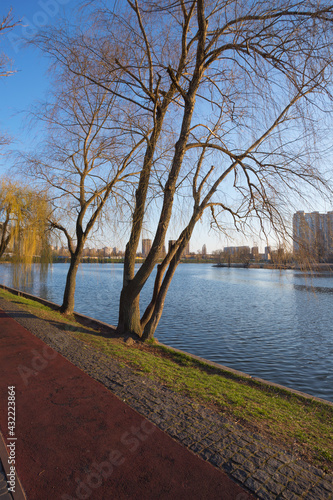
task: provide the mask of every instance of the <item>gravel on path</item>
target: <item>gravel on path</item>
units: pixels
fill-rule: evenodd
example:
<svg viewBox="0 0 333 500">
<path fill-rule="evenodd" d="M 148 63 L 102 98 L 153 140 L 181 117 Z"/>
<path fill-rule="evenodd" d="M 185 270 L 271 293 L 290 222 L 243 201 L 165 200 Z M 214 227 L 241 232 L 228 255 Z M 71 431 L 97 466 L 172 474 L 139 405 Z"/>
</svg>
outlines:
<svg viewBox="0 0 333 500">
<path fill-rule="evenodd" d="M 264 439 L 258 434 L 250 433 L 247 429 L 212 410 L 194 402 L 189 398 L 174 392 L 168 388 L 134 371 L 76 338 L 60 327 L 39 318 L 20 308 L 18 304 L 0 298 L 0 307 L 11 317 L 93 378 L 101 383 L 131 407 L 205 460 L 222 470 L 257 497 L 264 500 L 283 499 L 333 500 L 333 476 L 311 465 Z"/>
</svg>

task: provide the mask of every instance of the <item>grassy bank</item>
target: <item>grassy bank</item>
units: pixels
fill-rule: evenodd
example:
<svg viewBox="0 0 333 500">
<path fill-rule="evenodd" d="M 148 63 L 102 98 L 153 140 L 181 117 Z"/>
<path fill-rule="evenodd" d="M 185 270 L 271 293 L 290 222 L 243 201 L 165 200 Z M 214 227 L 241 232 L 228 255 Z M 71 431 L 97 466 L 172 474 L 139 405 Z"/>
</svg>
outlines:
<svg viewBox="0 0 333 500">
<path fill-rule="evenodd" d="M 137 343 L 131 346 L 116 338 L 108 338 L 95 330 L 89 329 L 90 333 L 85 333 L 87 328 L 34 301 L 13 295 L 0 288 L 0 296 L 16 303 L 28 311 L 53 323 L 58 324 L 70 334 L 75 336 L 106 354 L 129 366 L 138 373 L 158 381 L 172 389 L 192 398 L 193 404 L 200 403 L 213 408 L 233 421 L 241 423 L 251 431 L 255 431 L 288 450 L 301 456 L 309 462 L 326 470 L 333 470 L 333 406 L 301 397 L 280 389 L 262 384 L 256 381 L 215 368 L 182 354 L 176 353 L 157 344 Z"/>
</svg>

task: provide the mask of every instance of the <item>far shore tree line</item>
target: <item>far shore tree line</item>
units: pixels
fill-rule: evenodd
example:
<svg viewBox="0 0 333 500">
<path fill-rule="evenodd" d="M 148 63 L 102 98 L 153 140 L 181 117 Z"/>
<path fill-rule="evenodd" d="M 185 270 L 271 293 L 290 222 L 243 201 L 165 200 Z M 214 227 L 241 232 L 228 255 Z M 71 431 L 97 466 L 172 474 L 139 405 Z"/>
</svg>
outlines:
<svg viewBox="0 0 333 500">
<path fill-rule="evenodd" d="M 0 261 L 27 264 L 35 263 L 70 262 L 71 254 L 67 247 L 53 246 L 53 229 L 51 203 L 43 193 L 33 191 L 30 187 L 24 186 L 5 177 L 0 180 Z M 308 247 L 302 251 L 294 253 L 288 248 L 281 245 L 276 249 L 269 248 L 269 254 L 260 254 L 257 247 L 250 248 L 245 246 L 233 247 L 232 251 L 228 249 L 218 249 L 208 254 L 205 244 L 202 249 L 182 256 L 181 262 L 204 262 L 222 264 L 232 264 L 237 263 L 246 265 L 265 264 L 293 267 L 298 264 L 315 263 L 333 263 L 333 255 L 323 255 L 318 246 Z M 103 248 L 99 249 L 86 247 L 83 251 L 80 262 L 106 262 L 124 262 L 125 252 L 117 249 Z M 145 260 L 145 256 L 138 252 L 136 262 L 141 263 Z M 165 252 L 159 257 L 159 264 L 165 257 Z"/>
<path fill-rule="evenodd" d="M 234 230 L 244 234 L 258 227 L 263 238 L 274 232 L 280 241 L 288 240 L 287 212 L 294 206 L 311 195 L 332 200 L 331 174 L 324 169 L 328 147 L 327 138 L 332 127 L 333 39 L 333 6 L 329 0 L 308 1 L 276 0 L 269 2 L 238 0 L 127 0 L 110 7 L 104 1 L 83 3 L 77 18 L 40 29 L 31 43 L 49 57 L 52 65 L 52 79 L 48 99 L 34 107 L 31 114 L 45 130 L 42 141 L 33 151 L 16 153 L 15 172 L 32 182 L 36 193 L 13 186 L 14 198 L 20 200 L 19 218 L 9 200 L 11 222 L 1 228 L 5 246 L 9 233 L 33 239 L 42 249 L 48 231 L 62 236 L 67 245 L 70 263 L 60 312 L 67 315 L 73 312 L 77 270 L 89 238 L 106 224 L 118 229 L 122 227 L 128 238 L 124 255 L 123 286 L 119 299 L 118 332 L 136 335 L 143 340 L 152 338 L 161 317 L 167 292 L 175 272 L 196 225 L 200 223 L 227 236 Z M 148 224 L 153 234 L 151 247 L 141 266 L 135 266 L 140 242 Z M 157 265 L 157 270 L 150 302 L 144 311 L 140 311 L 140 294 Z M 170 227 L 179 227 L 179 233 L 161 261 L 160 255 Z M 15 27 L 10 13 L 0 25 L 0 34 Z M 2 78 L 10 75 L 3 58 L 0 62 Z M 6 224 L 6 203 L 1 207 L 2 221 Z M 278 251 L 275 257 L 287 259 L 286 254 Z M 40 230 L 34 228 L 38 219 Z"/>
</svg>

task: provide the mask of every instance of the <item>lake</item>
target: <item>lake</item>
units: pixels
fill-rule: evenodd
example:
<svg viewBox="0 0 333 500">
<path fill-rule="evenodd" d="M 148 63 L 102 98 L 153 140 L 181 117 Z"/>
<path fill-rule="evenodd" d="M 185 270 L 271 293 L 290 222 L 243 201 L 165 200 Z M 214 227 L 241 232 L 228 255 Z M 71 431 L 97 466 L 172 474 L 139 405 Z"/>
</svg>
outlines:
<svg viewBox="0 0 333 500">
<path fill-rule="evenodd" d="M 327 273 L 305 274 L 291 270 L 217 268 L 207 264 L 181 264 L 178 268 L 168 293 L 162 318 L 156 332 L 156 338 L 163 343 L 261 378 L 332 401 L 333 395 L 333 275 Z M 76 293 L 76 311 L 112 324 L 117 324 L 118 300 L 122 282 L 122 264 L 82 264 L 79 269 Z M 61 304 L 68 264 L 53 264 L 46 272 L 40 273 L 40 266 L 35 265 L 26 282 L 18 275 L 16 266 L 0 264 L 0 282 L 8 286 L 12 286 Z M 148 302 L 152 284 L 151 279 L 141 298 L 142 307 Z"/>
</svg>

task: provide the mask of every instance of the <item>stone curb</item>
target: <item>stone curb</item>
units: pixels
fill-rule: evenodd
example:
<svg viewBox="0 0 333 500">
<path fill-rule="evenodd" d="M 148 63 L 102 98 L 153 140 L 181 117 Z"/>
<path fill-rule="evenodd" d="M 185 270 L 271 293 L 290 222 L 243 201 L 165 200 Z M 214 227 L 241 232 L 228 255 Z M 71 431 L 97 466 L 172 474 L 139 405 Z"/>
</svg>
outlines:
<svg viewBox="0 0 333 500">
<path fill-rule="evenodd" d="M 186 355 L 196 360 L 225 372 L 232 374 L 236 376 L 255 381 L 261 384 L 269 387 L 273 387 L 285 392 L 313 401 L 325 404 L 333 407 L 333 402 L 320 398 L 311 395 L 297 390 L 295 390 L 279 384 L 262 379 L 234 369 L 192 354 L 185 351 L 174 348 L 159 342 L 158 344 L 174 352 Z"/>
<path fill-rule="evenodd" d="M 0 284 L 0 288 L 6 290 L 15 295 L 23 297 L 38 302 L 51 308 L 54 310 L 59 310 L 60 305 L 53 302 L 28 293 L 26 292 L 15 289 L 2 284 Z M 80 313 L 74 312 L 73 316 L 78 322 L 82 322 L 86 326 L 95 327 L 99 329 L 103 329 L 103 331 L 108 331 L 113 332 L 117 329 L 113 326 Z"/>
<path fill-rule="evenodd" d="M 179 349 L 169 346 L 158 341 L 158 345 L 166 348 L 174 352 L 182 354 L 210 366 L 239 377 L 252 380 L 261 384 L 267 387 L 273 387 L 284 392 L 310 400 L 328 405 L 333 407 L 333 402 L 296 390 L 291 388 L 250 375 L 246 373 L 223 365 L 206 359 Z M 74 316 L 78 321 L 86 326 L 95 327 L 104 331 L 114 332 L 116 327 L 83 314 L 74 312 Z M 38 302 L 55 310 L 59 309 L 59 305 L 55 303 L 31 294 L 14 289 L 0 283 L 0 287 L 18 296 L 21 296 Z"/>
<path fill-rule="evenodd" d="M 127 404 L 193 452 L 216 467 L 222 470 L 256 497 L 262 500 L 333 500 L 333 475 L 307 463 L 292 451 L 288 452 L 281 447 L 268 441 L 259 433 L 251 431 L 219 412 L 209 409 L 187 397 L 177 393 L 129 367 L 98 351 L 61 328 L 25 312 L 16 305 L 1 298 L 0 306 L 10 316 L 93 378 L 101 383 Z"/>
</svg>

